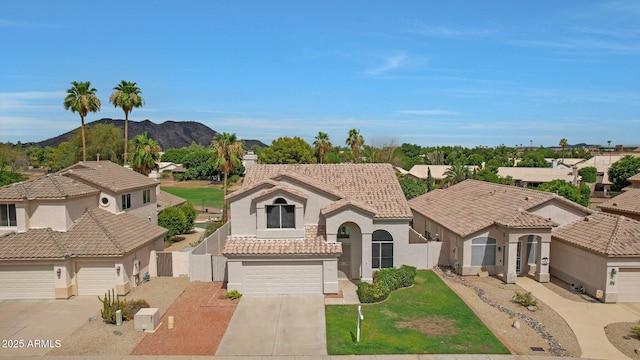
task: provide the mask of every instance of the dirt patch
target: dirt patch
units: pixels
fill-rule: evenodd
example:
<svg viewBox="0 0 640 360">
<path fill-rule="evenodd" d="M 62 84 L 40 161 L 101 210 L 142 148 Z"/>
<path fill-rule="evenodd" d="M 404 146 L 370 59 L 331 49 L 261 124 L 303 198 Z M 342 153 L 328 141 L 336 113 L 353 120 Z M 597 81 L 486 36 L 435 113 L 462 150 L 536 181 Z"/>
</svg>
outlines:
<svg viewBox="0 0 640 360">
<path fill-rule="evenodd" d="M 605 327 L 605 333 L 610 343 L 621 352 L 630 358 L 636 360 L 640 360 L 640 340 L 633 332 L 633 328 L 640 325 L 638 322 L 622 322 L 620 323 L 616 323 L 610 324 Z M 638 354 L 636 351 L 638 348 Z"/>
<path fill-rule="evenodd" d="M 411 321 L 397 323 L 396 327 L 400 329 L 408 329 L 421 332 L 426 335 L 434 337 L 438 337 L 451 336 L 456 334 L 455 321 L 439 316 L 432 317 L 429 317 L 411 320 Z"/>
</svg>

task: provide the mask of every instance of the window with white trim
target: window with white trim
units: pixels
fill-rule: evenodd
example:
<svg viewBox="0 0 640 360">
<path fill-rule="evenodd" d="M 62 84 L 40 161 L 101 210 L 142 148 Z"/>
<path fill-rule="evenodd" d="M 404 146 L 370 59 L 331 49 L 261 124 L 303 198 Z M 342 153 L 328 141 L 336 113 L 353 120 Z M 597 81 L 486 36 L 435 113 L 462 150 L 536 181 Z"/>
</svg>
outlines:
<svg viewBox="0 0 640 360">
<path fill-rule="evenodd" d="M 282 198 L 277 198 L 272 205 L 268 205 L 264 208 L 266 208 L 267 223 L 267 228 L 295 228 L 295 205 L 291 205 L 287 204 L 286 200 Z"/>
<path fill-rule="evenodd" d="M 16 208 L 16 204 L 0 204 L 0 226 L 5 227 L 12 227 L 17 226 Z"/>
<path fill-rule="evenodd" d="M 131 208 L 131 194 L 123 194 L 121 197 L 122 202 L 121 207 L 122 205 L 122 210 L 125 210 Z"/>
<path fill-rule="evenodd" d="M 492 266 L 496 265 L 496 253 L 497 243 L 496 239 L 488 237 L 480 237 L 472 240 L 471 249 L 471 266 Z"/>
<path fill-rule="evenodd" d="M 372 269 L 393 268 L 393 237 L 387 230 L 377 230 L 372 233 Z"/>
<path fill-rule="evenodd" d="M 151 194 L 150 189 L 146 189 L 148 190 L 143 190 L 143 204 L 147 204 L 147 203 L 151 202 Z"/>
<path fill-rule="evenodd" d="M 527 241 L 527 263 L 531 264 L 535 264 L 536 262 L 537 241 L 537 237 L 534 235 L 529 235 Z"/>
</svg>

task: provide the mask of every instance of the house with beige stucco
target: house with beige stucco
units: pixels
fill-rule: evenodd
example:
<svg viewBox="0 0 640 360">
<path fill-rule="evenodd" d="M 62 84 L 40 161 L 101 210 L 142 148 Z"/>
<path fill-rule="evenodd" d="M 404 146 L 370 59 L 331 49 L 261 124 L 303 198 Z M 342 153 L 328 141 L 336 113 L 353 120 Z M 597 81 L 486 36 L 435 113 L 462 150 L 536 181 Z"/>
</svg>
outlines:
<svg viewBox="0 0 640 360">
<path fill-rule="evenodd" d="M 609 213 L 621 215 L 640 221 L 640 173 L 626 179 L 631 183 L 631 185 L 623 189 L 623 192 L 598 206 L 603 211 Z"/>
<path fill-rule="evenodd" d="M 400 187 L 391 164 L 306 164 L 302 165 L 253 165 L 247 168 L 242 189 L 227 196 L 230 206 L 230 233 L 226 240 L 222 254 L 227 258 L 228 288 L 249 295 L 282 294 L 333 294 L 339 292 L 338 279 L 343 278 L 371 282 L 374 270 L 408 264 L 427 268 L 426 240 L 411 230 L 412 213 Z"/>
<path fill-rule="evenodd" d="M 129 169 L 107 161 L 81 162 L 59 172 L 35 179 L 0 187 L 0 295 L 0 299 L 65 299 L 75 295 L 102 295 L 111 288 L 123 296 L 138 284 L 149 271 L 151 250 L 163 250 L 165 229 L 157 226 L 157 212 L 168 205 L 183 203 L 182 199 L 160 192 L 159 183 Z"/>
</svg>

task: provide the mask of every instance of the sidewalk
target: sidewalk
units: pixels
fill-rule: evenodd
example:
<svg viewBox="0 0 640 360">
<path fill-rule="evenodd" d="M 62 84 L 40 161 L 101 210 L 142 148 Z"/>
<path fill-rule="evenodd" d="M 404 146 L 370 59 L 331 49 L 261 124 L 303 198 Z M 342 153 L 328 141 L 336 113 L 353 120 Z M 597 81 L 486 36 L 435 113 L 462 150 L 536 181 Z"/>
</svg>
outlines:
<svg viewBox="0 0 640 360">
<path fill-rule="evenodd" d="M 619 351 L 608 341 L 604 329 L 606 325 L 613 323 L 634 321 L 640 318 L 640 308 L 621 304 L 585 303 L 577 302 L 565 299 L 531 278 L 523 277 L 517 279 L 517 285 L 530 292 L 538 299 L 558 313 L 568 324 L 575 334 L 582 351 L 582 358 L 607 359 L 617 359 L 628 360 L 629 358 Z"/>
</svg>

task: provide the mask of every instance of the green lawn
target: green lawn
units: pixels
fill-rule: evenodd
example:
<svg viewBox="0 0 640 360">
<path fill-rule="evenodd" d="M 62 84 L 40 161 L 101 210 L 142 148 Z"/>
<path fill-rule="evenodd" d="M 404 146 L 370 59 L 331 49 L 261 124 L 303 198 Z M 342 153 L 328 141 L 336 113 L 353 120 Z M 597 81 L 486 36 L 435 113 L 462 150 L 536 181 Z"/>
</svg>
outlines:
<svg viewBox="0 0 640 360">
<path fill-rule="evenodd" d="M 183 198 L 189 202 L 195 207 L 199 209 L 202 207 L 204 200 L 204 206 L 210 208 L 214 207 L 220 209 L 223 205 L 223 190 L 221 189 L 211 187 L 203 188 L 191 188 L 169 187 L 161 186 L 161 190 L 166 192 Z"/>
<path fill-rule="evenodd" d="M 508 350 L 483 324 L 461 299 L 432 271 L 418 271 L 413 288 L 401 289 L 393 292 L 387 301 L 376 304 L 362 305 L 363 316 L 360 343 L 356 343 L 357 315 L 357 305 L 325 305 L 326 318 L 327 346 L 329 355 L 411 354 L 453 354 L 458 353 L 509 354 Z"/>
</svg>

